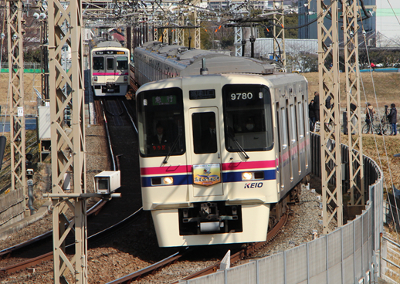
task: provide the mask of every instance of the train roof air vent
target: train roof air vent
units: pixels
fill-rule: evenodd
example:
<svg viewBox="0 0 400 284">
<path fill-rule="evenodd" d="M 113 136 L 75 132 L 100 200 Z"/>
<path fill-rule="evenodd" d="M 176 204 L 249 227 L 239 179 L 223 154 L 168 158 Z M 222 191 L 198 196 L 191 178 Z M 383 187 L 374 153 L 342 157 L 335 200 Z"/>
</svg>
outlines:
<svg viewBox="0 0 400 284">
<path fill-rule="evenodd" d="M 177 49 L 179 50 L 177 51 L 180 53 L 185 52 L 189 49 L 186 47 L 181 47 Z"/>
</svg>

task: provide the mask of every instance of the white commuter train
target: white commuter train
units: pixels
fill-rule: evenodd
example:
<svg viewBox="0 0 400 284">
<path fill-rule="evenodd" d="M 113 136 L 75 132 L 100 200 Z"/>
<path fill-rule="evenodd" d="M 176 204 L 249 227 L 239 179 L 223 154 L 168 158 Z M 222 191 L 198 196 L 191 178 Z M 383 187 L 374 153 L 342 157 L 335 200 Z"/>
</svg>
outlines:
<svg viewBox="0 0 400 284">
<path fill-rule="evenodd" d="M 200 74 L 201 64 L 197 70 L 197 74 L 155 81 L 142 85 L 136 93 L 143 209 L 151 211 L 160 247 L 183 246 L 258 242 L 266 240 L 268 228 L 274 225 L 286 209 L 286 204 L 295 197 L 299 184 L 311 171 L 310 134 L 308 124 L 308 91 L 306 78 L 298 74 L 271 73 L 269 68 L 250 59 L 225 56 L 205 55 L 188 61 L 189 65 L 206 61 L 208 72 Z M 154 56 L 154 52 L 142 50 L 142 58 Z M 247 67 L 254 66 L 255 75 L 247 72 Z M 235 73 L 239 69 L 247 73 Z M 153 66 L 158 66 L 152 57 Z M 182 67 L 180 74 L 186 72 Z M 139 61 L 135 60 L 136 68 Z M 206 69 L 203 64 L 202 71 Z"/>
<path fill-rule="evenodd" d="M 129 67 L 130 53 L 129 49 L 121 47 L 120 43 L 113 41 L 106 41 L 104 42 L 100 42 L 91 52 L 91 84 L 93 88 L 95 96 L 100 97 L 111 96 L 109 97 L 118 96 L 125 96 L 127 92 L 129 84 Z"/>
</svg>

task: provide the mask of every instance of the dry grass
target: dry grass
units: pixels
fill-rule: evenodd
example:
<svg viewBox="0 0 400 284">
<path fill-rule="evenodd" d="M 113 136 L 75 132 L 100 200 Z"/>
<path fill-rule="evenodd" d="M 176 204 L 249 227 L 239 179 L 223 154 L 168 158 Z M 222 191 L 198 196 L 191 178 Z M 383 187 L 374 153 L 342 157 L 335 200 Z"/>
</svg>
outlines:
<svg viewBox="0 0 400 284">
<path fill-rule="evenodd" d="M 363 153 L 376 161 L 383 171 L 387 187 L 391 188 L 391 182 L 398 188 L 400 188 L 400 158 L 393 157 L 393 155 L 400 152 L 400 134 L 397 136 L 384 136 L 363 135 Z M 376 91 L 376 97 L 379 107 L 382 107 L 386 104 L 395 103 L 400 110 L 400 98 L 399 94 L 400 86 L 400 73 L 393 73 L 374 72 L 370 73 L 360 73 L 364 87 L 367 100 L 373 103 L 375 102 L 374 88 Z M 302 73 L 307 79 L 309 83 L 309 99 L 312 99 L 314 91 L 319 91 L 319 77 L 317 72 L 311 73 Z M 342 107 L 346 107 L 345 86 L 345 74 L 341 72 L 341 91 L 340 102 Z M 366 101 L 362 85 L 361 87 L 361 105 Z M 347 136 L 342 135 L 341 143 L 347 144 Z"/>
<path fill-rule="evenodd" d="M 371 73 L 367 72 L 365 73 L 361 73 L 360 94 L 361 106 L 365 101 L 371 102 L 376 109 L 375 98 L 375 94 L 376 92 L 376 97 L 379 107 L 383 107 L 385 104 L 390 106 L 390 103 L 396 103 L 396 105 L 400 106 L 400 98 L 399 94 L 400 86 L 400 72 L 394 73 L 373 72 Z M 309 83 L 309 99 L 312 99 L 315 91 L 319 91 L 319 77 L 317 72 L 310 73 L 302 73 L 307 79 Z M 345 74 L 341 72 L 340 77 L 340 101 L 341 107 L 346 107 Z"/>
<path fill-rule="evenodd" d="M 363 135 L 363 149 L 364 155 L 366 155 L 373 159 L 379 165 L 382 170 L 384 174 L 385 182 L 384 186 L 390 188 L 392 183 L 398 188 L 400 188 L 400 157 L 394 157 L 394 154 L 400 153 L 400 137 L 394 136 L 381 136 L 375 135 L 368 134 L 370 135 Z"/>
<path fill-rule="evenodd" d="M 37 97 L 33 89 L 36 88 L 40 93 L 41 89 L 41 75 L 32 73 L 24 73 L 24 88 L 25 114 L 36 114 Z M 8 110 L 9 102 L 8 92 L 9 84 L 9 77 L 8 73 L 0 73 L 0 86 L 1 90 L 0 95 L 1 115 L 9 115 L 10 111 Z"/>
</svg>

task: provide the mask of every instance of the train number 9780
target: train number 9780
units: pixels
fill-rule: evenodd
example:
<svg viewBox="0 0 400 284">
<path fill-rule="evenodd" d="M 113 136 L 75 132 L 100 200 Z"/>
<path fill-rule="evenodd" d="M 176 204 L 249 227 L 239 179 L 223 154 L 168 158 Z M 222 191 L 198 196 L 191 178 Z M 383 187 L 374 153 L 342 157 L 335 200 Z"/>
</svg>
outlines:
<svg viewBox="0 0 400 284">
<path fill-rule="evenodd" d="M 249 100 L 253 99 L 253 93 L 249 92 L 250 93 L 232 93 L 231 96 L 231 100 Z"/>
</svg>

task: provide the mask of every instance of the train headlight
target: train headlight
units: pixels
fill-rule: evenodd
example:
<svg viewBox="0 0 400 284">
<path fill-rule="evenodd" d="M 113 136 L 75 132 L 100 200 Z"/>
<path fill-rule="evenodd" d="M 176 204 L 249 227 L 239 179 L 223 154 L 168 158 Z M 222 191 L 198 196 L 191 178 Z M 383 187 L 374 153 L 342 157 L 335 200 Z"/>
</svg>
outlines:
<svg viewBox="0 0 400 284">
<path fill-rule="evenodd" d="M 173 177 L 164 177 L 163 180 L 163 184 L 168 185 L 174 184 L 173 183 Z"/>
<path fill-rule="evenodd" d="M 251 172 L 243 172 L 242 175 L 242 180 L 252 180 L 253 178 L 253 173 Z"/>
<path fill-rule="evenodd" d="M 96 76 L 94 76 L 93 79 L 96 83 L 98 81 L 98 77 Z"/>
</svg>

